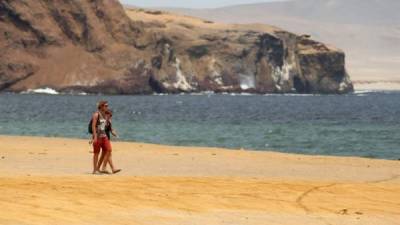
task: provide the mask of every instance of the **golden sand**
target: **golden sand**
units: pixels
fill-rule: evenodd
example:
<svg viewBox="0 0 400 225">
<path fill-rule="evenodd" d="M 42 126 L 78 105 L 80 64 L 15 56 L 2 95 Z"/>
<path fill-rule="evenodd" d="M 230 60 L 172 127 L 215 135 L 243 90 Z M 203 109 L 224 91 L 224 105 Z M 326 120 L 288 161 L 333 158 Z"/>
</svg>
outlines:
<svg viewBox="0 0 400 225">
<path fill-rule="evenodd" d="M 113 157 L 116 165 L 124 170 L 119 175 L 90 175 L 91 160 L 90 147 L 86 140 L 2 136 L 0 140 L 0 224 L 4 225 L 25 224 L 195 224 L 203 225 L 230 224 L 286 224 L 290 225 L 317 224 L 325 225 L 368 224 L 385 225 L 400 224 L 400 162 L 395 161 L 332 157 L 293 155 L 276 153 L 202 148 L 163 146 L 138 143 L 129 143 L 117 142 L 113 143 Z"/>
</svg>

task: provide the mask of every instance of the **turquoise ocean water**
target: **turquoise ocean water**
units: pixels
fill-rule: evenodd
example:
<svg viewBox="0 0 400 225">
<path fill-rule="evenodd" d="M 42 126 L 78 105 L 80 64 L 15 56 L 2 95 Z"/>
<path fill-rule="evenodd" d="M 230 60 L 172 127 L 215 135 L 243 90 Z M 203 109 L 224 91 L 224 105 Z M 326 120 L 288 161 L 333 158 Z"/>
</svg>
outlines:
<svg viewBox="0 0 400 225">
<path fill-rule="evenodd" d="M 0 135 L 19 135 L 61 137 L 88 138 L 87 124 L 98 100 L 103 99 L 108 100 L 114 112 L 113 125 L 119 132 L 121 140 L 185 146 L 214 146 L 235 149 L 272 150 L 282 152 L 323 155 L 357 156 L 374 158 L 393 159 L 400 159 L 400 92 L 367 92 L 345 95 L 233 95 L 225 94 L 131 96 L 89 96 L 21 94 L 0 94 Z"/>
</svg>

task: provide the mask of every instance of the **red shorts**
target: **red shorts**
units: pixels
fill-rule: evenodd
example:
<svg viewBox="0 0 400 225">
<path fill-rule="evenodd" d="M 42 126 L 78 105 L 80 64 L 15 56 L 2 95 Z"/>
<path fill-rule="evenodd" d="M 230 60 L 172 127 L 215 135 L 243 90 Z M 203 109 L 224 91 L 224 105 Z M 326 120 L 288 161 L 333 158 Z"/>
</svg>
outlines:
<svg viewBox="0 0 400 225">
<path fill-rule="evenodd" d="M 104 151 L 111 151 L 111 145 L 109 139 L 106 137 L 100 137 L 102 138 L 98 138 L 96 142 L 93 142 L 93 150 L 94 154 L 98 154 L 100 151 L 101 148 Z"/>
</svg>

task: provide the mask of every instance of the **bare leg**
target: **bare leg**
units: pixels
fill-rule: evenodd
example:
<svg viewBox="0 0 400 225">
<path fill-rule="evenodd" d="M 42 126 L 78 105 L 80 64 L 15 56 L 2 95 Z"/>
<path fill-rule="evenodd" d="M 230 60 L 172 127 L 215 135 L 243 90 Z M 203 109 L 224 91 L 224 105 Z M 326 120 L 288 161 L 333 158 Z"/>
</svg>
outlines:
<svg viewBox="0 0 400 225">
<path fill-rule="evenodd" d="M 104 160 L 106 153 L 106 152 L 103 148 L 101 154 L 100 159 L 97 164 L 97 171 L 99 171 L 101 166 L 101 165 L 105 163 L 105 164 L 108 162 L 104 161 Z"/>
<path fill-rule="evenodd" d="M 106 171 L 106 167 L 108 162 L 109 162 L 110 154 L 112 152 L 108 151 L 105 151 L 105 153 L 102 166 L 102 171 Z"/>
<path fill-rule="evenodd" d="M 94 153 L 93 158 L 93 172 L 91 173 L 95 174 L 98 170 L 97 164 L 98 162 L 98 158 L 99 154 L 98 153 Z"/>
<path fill-rule="evenodd" d="M 112 154 L 110 151 L 110 154 L 108 162 L 112 170 L 112 173 L 117 173 L 121 171 L 121 169 L 115 169 L 112 159 Z"/>
<path fill-rule="evenodd" d="M 108 161 L 108 162 L 113 172 L 115 171 L 115 170 L 112 160 L 112 154 L 110 151 L 110 155 Z"/>
</svg>

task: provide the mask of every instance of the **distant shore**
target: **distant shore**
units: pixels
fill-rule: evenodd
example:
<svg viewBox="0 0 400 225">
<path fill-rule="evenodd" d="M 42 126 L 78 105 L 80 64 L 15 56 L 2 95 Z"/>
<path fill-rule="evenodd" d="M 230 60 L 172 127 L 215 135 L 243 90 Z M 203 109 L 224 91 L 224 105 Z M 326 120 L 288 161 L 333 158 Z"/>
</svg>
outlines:
<svg viewBox="0 0 400 225">
<path fill-rule="evenodd" d="M 52 138 L 0 136 L 0 206 L 0 224 L 6 225 L 17 224 L 191 224 L 215 225 L 220 224 L 301 224 L 375 224 L 396 225 L 400 218 L 400 162 L 396 161 L 343 157 L 308 156 L 266 152 L 259 152 L 196 147 L 177 147 L 137 143 L 119 142 L 113 143 L 113 156 L 115 164 L 122 169 L 122 173 L 115 175 L 91 175 L 91 148 L 87 140 Z"/>
<path fill-rule="evenodd" d="M 384 81 L 386 80 L 378 81 L 367 81 L 369 80 L 362 81 L 358 80 L 353 82 L 354 84 L 354 93 L 368 91 L 400 91 L 400 81 Z M 20 92 L 11 92 L 9 93 L 22 94 L 35 94 L 58 95 L 62 94 L 69 95 L 75 95 L 79 96 L 86 95 L 96 95 L 100 93 L 88 93 L 77 90 L 78 91 L 72 91 L 70 90 L 65 92 L 56 90 L 49 87 L 43 87 L 45 88 L 31 89 Z M 246 91 L 240 92 L 222 92 L 204 91 L 206 92 L 170 93 L 152 93 L 157 95 L 180 94 L 192 94 L 196 95 L 207 94 L 216 94 L 249 95 L 264 95 L 277 94 L 281 94 L 286 95 L 284 94 L 302 95 L 302 93 L 267 93 L 261 94 L 263 93 L 247 92 Z"/>
<path fill-rule="evenodd" d="M 367 90 L 386 91 L 400 91 L 400 81 L 398 80 L 371 80 L 373 81 L 365 80 L 358 80 L 354 81 L 353 81 L 355 92 L 360 91 Z"/>
</svg>

